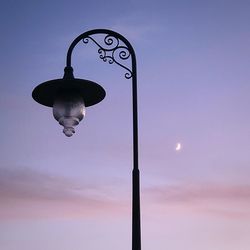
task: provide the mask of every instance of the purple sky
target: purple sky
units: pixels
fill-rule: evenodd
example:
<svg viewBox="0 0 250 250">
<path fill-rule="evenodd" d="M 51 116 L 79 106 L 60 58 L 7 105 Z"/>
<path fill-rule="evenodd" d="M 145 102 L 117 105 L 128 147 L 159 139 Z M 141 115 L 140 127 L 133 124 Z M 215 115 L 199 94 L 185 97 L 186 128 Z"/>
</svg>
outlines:
<svg viewBox="0 0 250 250">
<path fill-rule="evenodd" d="M 125 79 L 123 69 L 99 60 L 96 46 L 79 44 L 73 54 L 72 62 L 76 77 L 89 79 L 98 82 L 105 88 L 107 95 L 103 102 L 87 109 L 86 117 L 76 128 L 76 134 L 70 138 L 65 137 L 60 126 L 53 117 L 51 109 L 38 105 L 31 97 L 32 89 L 41 82 L 62 76 L 68 47 L 75 37 L 88 30 L 96 28 L 106 28 L 119 32 L 131 42 L 136 52 L 138 64 L 139 130 L 140 151 L 142 224 L 142 250 L 175 250 L 248 250 L 250 243 L 250 85 L 250 14 L 250 2 L 242 0 L 181 1 L 88 1 L 6 1 L 2 3 L 0 12 L 1 38 L 1 77 L 0 92 L 1 130 L 0 185 L 0 250 L 83 250 L 117 249 L 124 250 L 131 249 L 131 188 L 132 144 L 131 81 Z M 182 150 L 175 152 L 175 145 L 179 142 L 183 145 Z"/>
</svg>

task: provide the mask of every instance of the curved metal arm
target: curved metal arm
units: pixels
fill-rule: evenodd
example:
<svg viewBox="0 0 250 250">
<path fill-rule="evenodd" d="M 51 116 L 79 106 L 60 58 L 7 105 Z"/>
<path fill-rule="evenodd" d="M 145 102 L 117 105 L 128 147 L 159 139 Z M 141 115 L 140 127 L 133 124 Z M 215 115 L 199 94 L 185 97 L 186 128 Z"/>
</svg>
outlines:
<svg viewBox="0 0 250 250">
<path fill-rule="evenodd" d="M 137 93 L 137 79 L 136 58 L 134 50 L 132 46 L 128 40 L 120 34 L 116 32 L 110 30 L 104 29 L 94 29 L 86 32 L 78 36 L 71 44 L 68 50 L 67 57 L 66 68 L 71 68 L 71 59 L 73 50 L 78 43 L 82 41 L 86 44 L 91 40 L 99 47 L 98 52 L 100 54 L 100 58 L 105 62 L 107 61 L 111 64 L 114 63 L 120 66 L 126 70 L 125 78 L 129 79 L 132 78 L 132 89 L 133 111 L 133 167 L 132 190 L 132 250 L 141 250 L 141 241 L 140 218 L 140 182 L 139 178 L 138 155 L 138 116 Z M 91 36 L 97 34 L 101 34 L 106 35 L 104 39 L 102 44 L 98 42 Z M 126 66 L 117 60 L 126 60 L 131 57 L 132 68 L 131 69 Z"/>
<path fill-rule="evenodd" d="M 126 78 L 129 79 L 132 77 L 136 77 L 136 58 L 135 53 L 133 48 L 127 39 L 120 34 L 116 32 L 110 30 L 104 29 L 97 29 L 88 31 L 78 36 L 71 44 L 68 50 L 67 57 L 67 61 L 66 63 L 67 67 L 71 67 L 71 62 L 72 52 L 76 45 L 81 41 L 86 44 L 91 40 L 99 47 L 98 52 L 100 54 L 100 58 L 105 62 L 108 61 L 110 64 L 115 63 L 128 71 L 125 75 Z M 105 45 L 101 45 L 91 36 L 96 34 L 104 34 L 106 35 L 103 41 Z M 118 57 L 121 60 L 127 60 L 131 55 L 132 61 L 132 68 L 130 69 L 118 61 Z M 123 45 L 121 44 L 121 40 L 125 44 Z"/>
</svg>

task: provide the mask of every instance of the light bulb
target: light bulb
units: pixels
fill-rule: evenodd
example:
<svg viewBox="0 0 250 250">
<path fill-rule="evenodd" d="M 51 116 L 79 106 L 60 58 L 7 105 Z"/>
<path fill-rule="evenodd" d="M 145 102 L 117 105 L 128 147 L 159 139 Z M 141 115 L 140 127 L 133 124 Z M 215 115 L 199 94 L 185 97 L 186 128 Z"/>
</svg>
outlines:
<svg viewBox="0 0 250 250">
<path fill-rule="evenodd" d="M 84 101 L 81 95 L 80 95 L 75 91 L 68 90 L 64 90 L 59 93 L 56 97 L 54 101 L 53 108 L 53 115 L 56 120 L 64 127 L 63 132 L 67 137 L 71 137 L 75 132 L 75 131 L 74 127 L 79 124 L 79 123 L 83 118 L 85 115 L 85 106 Z"/>
</svg>

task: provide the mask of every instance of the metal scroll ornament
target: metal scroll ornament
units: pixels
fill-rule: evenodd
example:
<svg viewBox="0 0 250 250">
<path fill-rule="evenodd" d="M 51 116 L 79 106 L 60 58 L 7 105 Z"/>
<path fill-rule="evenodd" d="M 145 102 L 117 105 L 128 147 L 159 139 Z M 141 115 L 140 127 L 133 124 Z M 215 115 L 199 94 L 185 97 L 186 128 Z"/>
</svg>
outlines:
<svg viewBox="0 0 250 250">
<path fill-rule="evenodd" d="M 109 62 L 107 63 L 112 64 L 114 63 L 125 69 L 127 71 L 124 75 L 126 79 L 130 79 L 133 75 L 133 71 L 123 64 L 123 62 L 131 57 L 131 54 L 127 46 L 125 46 L 121 43 L 119 39 L 111 35 L 106 35 L 103 41 L 103 45 L 97 42 L 92 36 L 88 36 L 82 39 L 83 43 L 85 44 L 89 43 L 89 40 L 93 41 L 99 48 L 97 52 L 101 55 L 99 57 L 105 62 Z"/>
</svg>

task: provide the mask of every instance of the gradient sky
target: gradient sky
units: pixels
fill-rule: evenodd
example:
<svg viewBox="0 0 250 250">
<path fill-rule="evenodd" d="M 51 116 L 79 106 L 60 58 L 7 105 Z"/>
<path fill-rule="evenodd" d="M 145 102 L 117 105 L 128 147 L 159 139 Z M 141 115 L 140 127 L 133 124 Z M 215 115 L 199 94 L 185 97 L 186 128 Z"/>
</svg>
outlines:
<svg viewBox="0 0 250 250">
<path fill-rule="evenodd" d="M 76 129 L 76 135 L 67 139 L 62 132 L 62 128 L 53 118 L 51 109 L 38 105 L 31 97 L 32 89 L 41 82 L 62 76 L 68 47 L 75 37 L 88 30 L 96 28 L 106 28 L 119 32 L 131 42 L 136 52 L 138 64 L 139 130 L 140 149 L 142 229 L 142 250 L 249 250 L 250 240 L 250 85 L 250 4 L 249 0 L 173 1 L 96 1 L 47 1 L 17 1 L 10 0 L 1 2 L 0 15 L 1 39 L 0 129 L 1 133 L 0 148 L 0 250 L 70 250 L 131 249 L 131 186 L 132 146 L 131 81 L 124 78 L 124 70 L 115 65 L 110 65 L 99 60 L 96 46 L 79 44 L 74 52 L 72 61 L 76 77 L 90 79 L 99 83 L 105 88 L 107 95 L 103 102 L 87 109 L 86 117 Z M 176 142 L 182 142 L 182 151 L 175 152 Z"/>
</svg>

